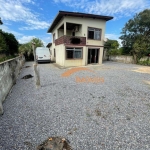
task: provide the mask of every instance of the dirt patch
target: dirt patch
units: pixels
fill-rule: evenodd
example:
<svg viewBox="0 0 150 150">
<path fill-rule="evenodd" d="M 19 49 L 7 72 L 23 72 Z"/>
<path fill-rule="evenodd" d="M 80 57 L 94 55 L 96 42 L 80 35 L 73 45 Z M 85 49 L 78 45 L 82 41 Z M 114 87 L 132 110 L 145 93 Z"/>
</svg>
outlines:
<svg viewBox="0 0 150 150">
<path fill-rule="evenodd" d="M 70 142 L 64 138 L 60 137 L 50 137 L 41 144 L 37 147 L 37 150 L 72 150 L 72 149 L 68 143 Z"/>
<path fill-rule="evenodd" d="M 149 85 L 150 85 L 150 81 L 144 80 L 143 82 Z"/>
<path fill-rule="evenodd" d="M 27 75 L 26 75 L 20 79 L 28 79 L 34 77 L 30 74 L 29 74 Z"/>
<path fill-rule="evenodd" d="M 133 71 L 143 73 L 149 73 L 150 75 L 150 67 L 146 67 L 145 66 L 141 67 L 136 67 L 135 70 L 131 70 Z"/>
<path fill-rule="evenodd" d="M 96 109 L 95 112 L 96 116 L 101 116 L 101 111 L 98 109 Z"/>
</svg>

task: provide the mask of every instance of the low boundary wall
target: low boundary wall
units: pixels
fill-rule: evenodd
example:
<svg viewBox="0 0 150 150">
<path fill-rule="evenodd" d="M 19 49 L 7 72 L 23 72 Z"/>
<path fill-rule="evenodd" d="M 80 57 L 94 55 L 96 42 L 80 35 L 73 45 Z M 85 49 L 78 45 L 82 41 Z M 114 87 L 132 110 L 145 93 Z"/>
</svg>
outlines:
<svg viewBox="0 0 150 150">
<path fill-rule="evenodd" d="M 21 69 L 25 62 L 25 60 L 24 56 L 21 56 L 17 57 L 13 59 L 11 59 L 7 61 L 0 63 L 0 115 L 3 114 L 3 108 L 2 104 L 3 102 L 6 98 L 6 97 L 10 91 L 12 87 L 16 82 L 16 80 L 19 74 Z"/>
<path fill-rule="evenodd" d="M 133 56 L 117 55 L 115 56 L 109 56 L 109 60 L 112 61 L 120 62 L 125 63 L 129 63 L 134 64 L 134 61 Z M 143 61 L 148 59 L 148 57 L 144 56 L 146 57 L 144 57 L 139 60 Z"/>
</svg>

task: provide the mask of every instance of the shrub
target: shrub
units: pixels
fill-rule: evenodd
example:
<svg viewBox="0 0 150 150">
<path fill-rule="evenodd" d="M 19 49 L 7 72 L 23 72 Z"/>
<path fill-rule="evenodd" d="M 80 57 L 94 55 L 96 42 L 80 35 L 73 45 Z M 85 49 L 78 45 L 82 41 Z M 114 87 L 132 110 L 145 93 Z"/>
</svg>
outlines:
<svg viewBox="0 0 150 150">
<path fill-rule="evenodd" d="M 113 50 L 109 50 L 108 54 L 111 55 L 120 55 L 120 51 L 117 49 L 111 49 Z"/>
<path fill-rule="evenodd" d="M 0 57 L 0 63 L 5 61 L 16 57 L 17 56 L 3 56 L 5 57 Z"/>
<path fill-rule="evenodd" d="M 150 60 L 146 60 L 142 61 L 139 61 L 138 64 L 148 66 L 150 66 Z"/>
</svg>

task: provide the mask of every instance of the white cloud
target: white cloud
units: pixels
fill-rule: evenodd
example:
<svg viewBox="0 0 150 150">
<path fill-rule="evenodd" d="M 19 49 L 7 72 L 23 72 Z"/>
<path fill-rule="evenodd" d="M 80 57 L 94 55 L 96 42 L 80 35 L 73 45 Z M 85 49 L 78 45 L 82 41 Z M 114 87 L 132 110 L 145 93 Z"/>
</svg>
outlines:
<svg viewBox="0 0 150 150">
<path fill-rule="evenodd" d="M 2 31 L 14 34 L 16 36 L 21 36 L 24 35 L 20 33 L 12 30 L 7 27 L 8 26 L 2 25 L 1 24 L 0 29 L 2 29 Z"/>
<path fill-rule="evenodd" d="M 120 46 L 122 45 L 121 42 L 120 38 L 119 40 L 120 35 L 114 34 L 106 34 L 105 37 L 111 40 L 117 40 L 119 42 Z"/>
<path fill-rule="evenodd" d="M 51 36 L 50 34 L 47 34 L 47 36 L 43 36 L 39 38 L 42 40 L 42 41 L 44 45 L 44 46 L 48 46 L 46 45 L 52 41 Z"/>
<path fill-rule="evenodd" d="M 84 12 L 95 14 L 107 15 L 111 15 L 115 17 L 120 18 L 126 16 L 130 16 L 134 14 L 143 10 L 143 9 L 150 8 L 150 1 L 148 0 L 106 0 L 108 1 L 104 0 L 52 0 L 56 3 L 63 3 L 70 7 L 72 7 L 78 9 L 83 9 Z"/>
<path fill-rule="evenodd" d="M 0 0 L 0 4 L 3 4 L 1 5 L 0 6 L 0 15 L 3 21 L 4 20 L 18 22 L 23 22 L 28 26 L 20 28 L 26 30 L 40 29 L 44 29 L 49 27 L 49 23 L 45 22 L 47 21 L 42 21 L 40 20 L 38 15 L 33 12 L 28 8 L 24 6 L 26 6 L 25 4 L 31 3 L 29 4 L 34 4 L 34 2 L 30 0 Z"/>
<path fill-rule="evenodd" d="M 33 36 L 35 35 L 29 36 L 22 36 L 18 39 L 19 43 L 23 44 L 26 43 L 30 41 L 34 38 L 39 38 L 43 43 L 45 47 L 48 43 L 52 42 L 51 41 L 51 37 L 48 33 L 46 36 Z"/>
<path fill-rule="evenodd" d="M 28 42 L 32 40 L 32 39 L 36 37 L 34 36 L 22 36 L 22 37 L 18 39 L 19 43 L 23 44 Z"/>
</svg>

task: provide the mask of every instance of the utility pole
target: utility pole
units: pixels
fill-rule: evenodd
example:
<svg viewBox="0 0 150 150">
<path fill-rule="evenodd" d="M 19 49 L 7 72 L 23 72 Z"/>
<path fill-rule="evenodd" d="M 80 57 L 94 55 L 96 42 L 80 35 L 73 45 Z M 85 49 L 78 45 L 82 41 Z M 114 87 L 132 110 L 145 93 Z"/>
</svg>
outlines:
<svg viewBox="0 0 150 150">
<path fill-rule="evenodd" d="M 33 65 L 35 77 L 36 88 L 39 88 L 40 86 L 40 78 L 38 66 L 36 59 L 35 47 L 35 43 L 33 42 L 32 41 L 32 46 L 34 58 L 34 64 Z"/>
</svg>

